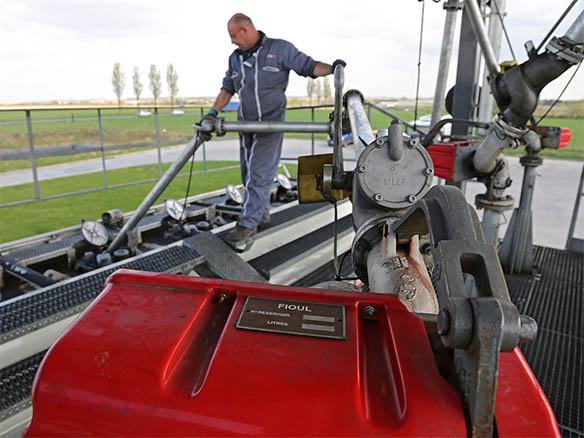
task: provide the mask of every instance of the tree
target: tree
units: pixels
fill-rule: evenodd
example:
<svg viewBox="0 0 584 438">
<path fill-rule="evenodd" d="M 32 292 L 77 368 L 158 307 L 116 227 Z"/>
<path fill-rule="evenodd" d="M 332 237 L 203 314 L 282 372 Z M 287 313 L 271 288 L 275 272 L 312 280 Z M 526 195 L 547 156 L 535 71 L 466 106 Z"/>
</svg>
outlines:
<svg viewBox="0 0 584 438">
<path fill-rule="evenodd" d="M 157 69 L 153 63 L 150 67 L 148 76 L 149 80 L 149 86 L 154 98 L 154 106 L 156 106 L 157 100 L 160 95 L 161 91 L 161 78 L 160 73 Z"/>
<path fill-rule="evenodd" d="M 312 97 L 314 96 L 315 92 L 315 80 L 312 78 L 308 78 L 307 85 L 307 96 L 308 96 L 310 100 L 310 104 L 312 105 Z"/>
<path fill-rule="evenodd" d="M 142 92 L 143 87 L 141 82 L 140 79 L 140 74 L 139 69 L 138 67 L 134 67 L 133 78 L 133 87 L 137 102 L 137 106 L 139 107 L 140 103 L 140 96 Z"/>
<path fill-rule="evenodd" d="M 319 102 L 323 95 L 323 90 L 322 86 L 321 81 L 317 80 L 315 82 L 315 94 Z"/>
<path fill-rule="evenodd" d="M 123 90 L 125 86 L 125 76 L 120 64 L 115 62 L 112 75 L 112 83 L 114 92 L 117 97 L 118 103 L 119 108 L 121 108 L 121 97 Z"/>
<path fill-rule="evenodd" d="M 328 75 L 323 78 L 323 95 L 327 104 L 332 96 L 332 93 L 331 86 Z"/>
<path fill-rule="evenodd" d="M 173 107 L 174 101 L 179 89 L 177 84 L 178 78 L 178 74 L 174 68 L 172 64 L 169 64 L 167 68 L 166 79 L 168 86 L 170 94 L 171 104 L 171 108 Z"/>
</svg>

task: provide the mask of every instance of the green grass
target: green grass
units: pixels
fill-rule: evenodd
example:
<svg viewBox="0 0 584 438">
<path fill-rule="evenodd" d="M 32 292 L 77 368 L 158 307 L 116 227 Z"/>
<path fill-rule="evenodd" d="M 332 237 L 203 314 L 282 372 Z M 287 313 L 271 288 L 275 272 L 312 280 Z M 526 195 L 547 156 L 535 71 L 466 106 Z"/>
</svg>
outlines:
<svg viewBox="0 0 584 438">
<path fill-rule="evenodd" d="M 115 208 L 128 212 L 136 209 L 155 183 L 148 183 L 50 200 L 0 209 L 0 243 L 11 241 L 79 224 L 80 219 L 99 219 L 102 212 Z M 104 182 L 101 172 L 84 175 L 60 178 L 41 182 L 40 190 L 42 196 L 50 196 L 75 190 L 77 191 L 102 187 Z M 203 174 L 193 175 L 188 195 L 201 194 L 222 188 L 224 184 L 241 184 L 239 168 Z M 112 185 L 158 177 L 157 165 L 126 168 L 108 172 L 108 183 Z M 5 203 L 34 198 L 34 190 L 32 183 L 0 189 L 0 202 Z M 161 203 L 163 198 L 184 199 L 189 177 L 181 177 L 174 180 L 167 188 L 156 203 Z M 239 164 L 231 161 L 215 161 L 207 163 L 209 170 Z M 194 171 L 202 171 L 202 163 L 195 161 Z M 290 172 L 295 175 L 296 165 L 287 165 Z M 190 161 L 182 170 L 183 175 L 190 170 Z M 164 172 L 170 164 L 163 164 Z"/>
</svg>

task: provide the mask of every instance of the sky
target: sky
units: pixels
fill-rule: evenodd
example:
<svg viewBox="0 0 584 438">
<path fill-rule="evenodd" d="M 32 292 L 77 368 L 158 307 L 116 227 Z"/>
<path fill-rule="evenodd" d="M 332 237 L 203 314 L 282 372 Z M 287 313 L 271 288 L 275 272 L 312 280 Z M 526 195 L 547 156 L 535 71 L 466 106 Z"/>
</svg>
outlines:
<svg viewBox="0 0 584 438">
<path fill-rule="evenodd" d="M 236 11 L 250 15 L 257 27 L 271 37 L 285 39 L 317 60 L 329 63 L 340 57 L 346 61 L 345 89 L 356 88 L 367 97 L 415 97 L 422 2 L 415 0 L 328 1 L 296 0 L 290 2 L 259 0 L 227 0 L 215 1 L 169 0 L 0 0 L 0 103 L 19 103 L 58 100 L 115 99 L 111 79 L 114 63 L 119 62 L 127 77 L 123 98 L 133 99 L 131 75 L 136 65 L 140 70 L 144 89 L 142 98 L 152 97 L 147 85 L 147 73 L 151 64 L 155 64 L 161 72 L 163 83 L 162 97 L 169 95 L 164 76 L 170 62 L 178 73 L 179 97 L 215 96 L 219 91 L 229 55 L 234 48 L 227 35 L 226 22 Z M 572 0 L 507 0 L 505 21 L 514 52 L 520 62 L 527 60 L 523 44 L 531 38 L 537 46 Z M 442 2 L 426 0 L 421 66 L 420 97 L 432 98 L 434 93 L 445 15 Z M 584 71 L 583 67 L 576 75 L 564 95 L 563 99 L 584 99 Z M 542 98 L 555 99 L 572 74 L 571 70 L 546 87 L 541 94 Z M 291 72 L 287 96 L 305 96 L 307 80 Z M 580 0 L 554 34 L 560 37 L 584 8 L 584 0 Z M 454 83 L 458 46 L 457 34 L 448 82 Z M 500 60 L 511 59 L 510 52 L 503 37 Z M 457 23 L 459 28 L 462 16 L 459 12 Z"/>
</svg>

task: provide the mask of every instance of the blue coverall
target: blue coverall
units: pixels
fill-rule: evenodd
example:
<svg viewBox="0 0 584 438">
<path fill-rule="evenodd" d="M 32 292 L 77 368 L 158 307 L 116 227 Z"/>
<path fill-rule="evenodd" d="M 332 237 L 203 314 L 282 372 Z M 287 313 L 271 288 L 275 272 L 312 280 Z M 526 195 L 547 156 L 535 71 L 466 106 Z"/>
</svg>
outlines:
<svg viewBox="0 0 584 438">
<path fill-rule="evenodd" d="M 285 94 L 291 69 L 301 76 L 313 77 L 313 72 L 316 61 L 300 51 L 288 41 L 268 38 L 260 31 L 260 39 L 254 47 L 246 51 L 236 50 L 230 55 L 228 69 L 223 80 L 222 89 L 233 95 L 238 93 L 240 101 L 238 120 L 257 121 L 284 121 L 287 101 Z M 238 220 L 238 225 L 255 230 L 262 217 L 269 216 L 269 199 L 271 187 L 276 173 L 282 149 L 283 133 L 262 133 L 240 134 L 240 161 L 242 181 L 246 189 L 242 212 Z"/>
</svg>

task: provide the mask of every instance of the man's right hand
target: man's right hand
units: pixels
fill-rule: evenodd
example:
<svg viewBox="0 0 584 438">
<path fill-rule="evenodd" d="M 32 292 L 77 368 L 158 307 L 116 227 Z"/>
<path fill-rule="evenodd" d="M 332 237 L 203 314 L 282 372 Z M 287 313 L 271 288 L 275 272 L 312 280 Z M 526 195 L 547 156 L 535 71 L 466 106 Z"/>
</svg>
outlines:
<svg viewBox="0 0 584 438">
<path fill-rule="evenodd" d="M 210 120 L 215 121 L 217 117 L 218 113 L 215 109 L 210 109 L 203 117 L 201 121 L 201 122 L 204 120 Z"/>
</svg>

